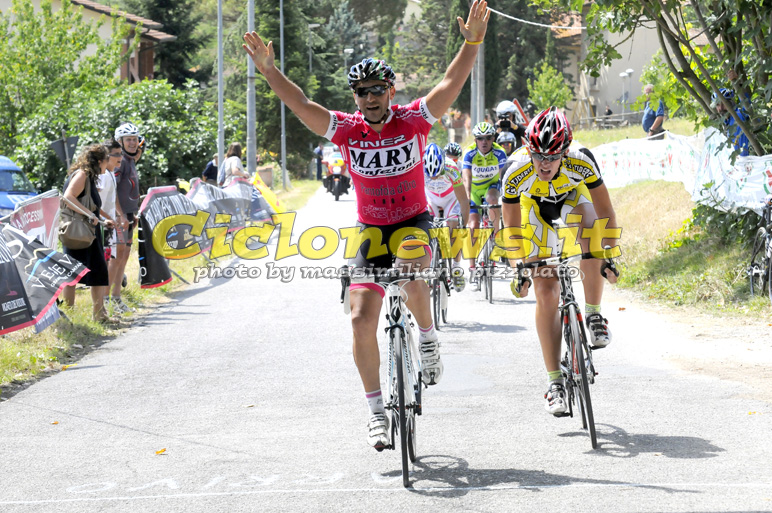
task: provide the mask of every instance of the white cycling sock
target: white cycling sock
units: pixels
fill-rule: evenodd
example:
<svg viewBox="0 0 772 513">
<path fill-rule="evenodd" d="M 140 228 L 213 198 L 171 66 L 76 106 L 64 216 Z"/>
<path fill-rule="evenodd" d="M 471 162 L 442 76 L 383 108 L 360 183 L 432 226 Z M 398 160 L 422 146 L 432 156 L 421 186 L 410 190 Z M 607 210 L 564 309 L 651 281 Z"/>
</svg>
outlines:
<svg viewBox="0 0 772 513">
<path fill-rule="evenodd" d="M 437 339 L 437 338 L 433 322 L 428 328 L 423 328 L 419 326 L 419 342 L 423 342 L 428 340 L 433 341 Z"/>
<path fill-rule="evenodd" d="M 370 392 L 366 392 L 366 396 L 369 408 L 370 408 L 371 414 L 384 413 L 385 411 L 381 390 L 379 389 L 376 391 Z"/>
</svg>

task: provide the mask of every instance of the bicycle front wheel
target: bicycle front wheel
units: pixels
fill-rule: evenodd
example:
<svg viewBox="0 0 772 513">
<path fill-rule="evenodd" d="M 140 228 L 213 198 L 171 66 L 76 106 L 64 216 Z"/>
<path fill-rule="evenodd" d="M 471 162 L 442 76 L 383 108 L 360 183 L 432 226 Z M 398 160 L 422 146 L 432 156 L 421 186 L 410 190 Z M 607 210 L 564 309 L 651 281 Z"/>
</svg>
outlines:
<svg viewBox="0 0 772 513">
<path fill-rule="evenodd" d="M 403 333 L 398 329 L 394 329 L 391 333 L 394 350 L 395 365 L 397 372 L 397 389 L 398 403 L 397 407 L 398 419 L 398 430 L 400 437 L 400 448 L 402 464 L 402 469 L 403 487 L 409 487 L 409 464 L 408 443 L 409 441 L 407 415 L 408 408 L 406 402 L 407 397 L 405 392 L 406 380 L 406 374 L 404 357 L 403 352 Z"/>
<path fill-rule="evenodd" d="M 486 277 L 486 288 L 487 286 L 486 296 L 490 304 L 492 304 L 493 296 L 493 284 L 494 264 L 491 258 L 493 250 L 493 239 L 489 239 L 488 243 L 487 258 L 487 263 L 486 268 L 487 272 Z"/>
<path fill-rule="evenodd" d="M 429 280 L 430 294 L 432 298 L 432 312 L 435 329 L 439 329 L 439 322 L 441 306 L 440 295 L 442 292 L 442 288 L 440 280 L 436 277 Z M 439 257 L 439 245 L 437 239 L 433 239 L 431 243 L 431 250 L 432 254 L 431 261 L 431 268 L 437 270 L 441 260 Z"/>
<path fill-rule="evenodd" d="M 583 331 L 580 326 L 577 312 L 571 307 L 570 319 L 572 342 L 572 348 L 574 360 L 573 370 L 576 389 L 578 393 L 578 403 L 582 418 L 582 427 L 588 431 L 593 449 L 597 448 L 597 439 L 591 398 L 590 393 L 586 355 L 587 347 L 586 338 Z"/>
<path fill-rule="evenodd" d="M 758 229 L 753 241 L 750 264 L 747 271 L 749 276 L 751 295 L 761 295 L 765 293 L 765 284 L 772 292 L 772 284 L 769 284 L 769 277 L 768 279 L 769 269 L 765 266 L 766 260 L 766 253 L 767 233 L 764 227 Z"/>
</svg>

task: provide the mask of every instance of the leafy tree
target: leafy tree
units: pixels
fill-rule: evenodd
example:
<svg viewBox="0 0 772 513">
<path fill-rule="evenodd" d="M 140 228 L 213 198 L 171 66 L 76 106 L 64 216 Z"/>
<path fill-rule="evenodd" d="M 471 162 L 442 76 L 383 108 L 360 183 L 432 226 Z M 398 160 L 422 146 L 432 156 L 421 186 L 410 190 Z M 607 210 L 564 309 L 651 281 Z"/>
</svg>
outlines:
<svg viewBox="0 0 772 513">
<path fill-rule="evenodd" d="M 587 12 L 587 40 L 588 55 L 584 62 L 585 70 L 597 76 L 599 67 L 621 57 L 615 46 L 606 40 L 606 33 L 630 34 L 628 38 L 643 27 L 655 26 L 659 38 L 663 59 L 672 75 L 696 105 L 695 115 L 705 120 L 715 116 L 711 104 L 711 94 L 717 94 L 720 87 L 732 87 L 751 118 L 746 122 L 741 120 L 731 108 L 729 113 L 747 136 L 755 153 L 761 155 L 772 148 L 772 135 L 770 127 L 772 108 L 772 82 L 769 77 L 772 66 L 772 3 L 741 0 L 691 0 L 688 4 L 671 0 L 655 2 L 647 0 L 596 0 Z M 570 9 L 581 13 L 584 0 L 537 0 L 542 7 Z M 708 40 L 708 47 L 700 48 L 695 42 L 695 34 L 704 34 Z M 738 76 L 734 80 L 730 72 L 735 72 Z"/>
<path fill-rule="evenodd" d="M 399 24 L 404 16 L 405 9 L 407 5 L 407 0 L 382 0 L 377 2 L 361 1 L 354 1 L 351 5 L 352 12 L 357 22 L 362 25 L 374 26 L 376 32 L 380 35 L 389 33 L 393 33 L 393 28 Z"/>
<path fill-rule="evenodd" d="M 78 89 L 89 90 L 113 83 L 122 62 L 122 45 L 130 31 L 124 20 L 112 18 L 112 37 L 104 40 L 98 33 L 101 24 L 93 24 L 83 19 L 82 8 L 75 8 L 69 0 L 63 0 L 60 8 L 53 10 L 51 0 L 42 0 L 37 12 L 30 0 L 13 0 L 10 12 L 0 13 L 0 33 L 5 34 L 0 40 L 0 154 L 11 155 L 16 147 L 22 122 L 61 97 L 65 98 Z M 58 129 L 52 138 L 57 139 L 62 136 Z M 87 50 L 92 44 L 96 51 L 86 54 Z M 138 42 L 138 35 L 131 46 L 130 52 Z"/>
<path fill-rule="evenodd" d="M 202 92 L 194 81 L 182 89 L 176 88 L 166 81 L 156 80 L 132 84 L 122 83 L 116 87 L 80 88 L 47 104 L 21 124 L 18 150 L 15 155 L 18 162 L 34 181 L 46 188 L 61 187 L 66 173 L 64 166 L 49 148 L 49 141 L 59 137 L 60 128 L 65 128 L 69 135 L 79 135 L 79 148 L 111 138 L 116 127 L 125 120 L 136 124 L 148 142 L 148 148 L 137 166 L 142 190 L 158 185 L 173 183 L 176 177 L 189 178 L 198 176 L 216 148 L 217 112 L 210 103 L 204 101 Z M 241 124 L 237 118 L 241 115 L 236 105 L 229 101 L 226 105 L 226 137 L 238 139 L 244 135 L 233 130 Z"/>
<path fill-rule="evenodd" d="M 162 32 L 176 36 L 176 40 L 157 45 L 154 49 L 156 71 L 156 78 L 165 78 L 176 87 L 182 87 L 188 79 L 207 80 L 208 70 L 192 70 L 192 63 L 198 51 L 205 47 L 209 41 L 209 35 L 199 33 L 193 29 L 202 22 L 203 15 L 196 12 L 194 8 L 197 3 L 193 0 L 123 0 L 127 11 L 132 13 L 163 24 Z"/>
<path fill-rule="evenodd" d="M 566 82 L 563 74 L 554 69 L 545 60 L 537 73 L 535 80 L 528 80 L 528 86 L 530 93 L 529 98 L 535 105 L 537 110 L 543 110 L 552 106 L 560 108 L 564 108 L 573 95 L 571 89 Z"/>
</svg>

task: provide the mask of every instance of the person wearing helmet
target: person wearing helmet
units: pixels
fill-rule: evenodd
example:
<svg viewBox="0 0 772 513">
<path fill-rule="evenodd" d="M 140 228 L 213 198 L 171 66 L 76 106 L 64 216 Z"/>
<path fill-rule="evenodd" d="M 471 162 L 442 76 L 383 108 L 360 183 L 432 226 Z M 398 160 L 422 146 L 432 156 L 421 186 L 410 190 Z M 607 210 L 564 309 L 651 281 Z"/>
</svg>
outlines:
<svg viewBox="0 0 772 513">
<path fill-rule="evenodd" d="M 308 99 L 301 89 L 276 68 L 273 42 L 265 44 L 256 32 L 245 33 L 243 47 L 274 92 L 312 132 L 340 146 L 355 189 L 359 223 L 362 228 L 380 232 L 384 241 L 401 228 L 409 228 L 416 233 L 402 243 L 427 248 L 431 217 L 427 210 L 422 159 L 431 126 L 450 108 L 470 74 L 487 29 L 490 11 L 485 0 L 473 0 L 466 22 L 458 16 L 459 30 L 465 41 L 438 84 L 424 97 L 404 106 L 391 105 L 396 93 L 394 72 L 383 60 L 365 59 L 351 66 L 347 78 L 357 110 L 354 114 L 332 111 Z M 364 387 L 371 415 L 368 427 L 368 443 L 381 452 L 388 443 L 389 422 L 384 409 L 379 372 L 380 358 L 377 337 L 377 330 L 384 293 L 380 287 L 354 283 L 350 288 L 350 300 L 354 358 Z M 403 287 L 411 299 L 409 306 L 418 325 L 423 380 L 428 386 L 438 383 L 442 376 L 443 367 L 439 352 L 439 344 L 432 320 L 428 285 L 422 280 L 414 280 Z M 394 265 L 390 248 L 385 254 L 367 258 L 371 240 L 363 240 L 356 257 L 349 262 L 355 268 L 390 268 Z M 396 265 L 412 270 L 430 265 L 430 256 L 426 250 L 420 258 L 396 257 Z"/>
<path fill-rule="evenodd" d="M 139 207 L 140 190 L 135 158 L 138 158 L 140 133 L 138 127 L 131 123 L 126 122 L 119 125 L 115 130 L 114 139 L 120 144 L 122 151 L 122 158 L 119 167 L 115 169 L 114 173 L 116 180 L 116 197 L 125 218 L 126 223 L 121 240 L 116 247 L 115 271 L 111 270 L 111 279 L 109 287 L 109 302 L 115 311 L 121 313 L 133 311 L 121 298 L 121 284 L 130 254 L 133 237 L 138 221 L 137 214 Z"/>
<path fill-rule="evenodd" d="M 472 133 L 475 138 L 475 142 L 467 148 L 462 161 L 462 178 L 466 191 L 470 198 L 470 214 L 468 226 L 470 230 L 470 236 L 474 238 L 474 233 L 480 225 L 480 217 L 477 207 L 485 202 L 489 205 L 497 205 L 499 199 L 500 181 L 500 172 L 506 162 L 507 157 L 504 149 L 495 142 L 496 132 L 494 126 L 486 122 L 479 122 L 473 128 Z M 499 209 L 490 209 L 489 214 L 493 224 L 494 234 L 498 233 L 499 225 Z M 475 262 L 473 258 L 470 262 L 470 268 L 475 269 Z"/>
<path fill-rule="evenodd" d="M 445 156 L 443 150 L 434 143 L 430 143 L 425 150 L 423 162 L 425 177 L 425 189 L 430 212 L 433 216 L 449 218 L 446 222 L 452 236 L 454 229 L 465 226 L 465 220 L 469 218 L 469 200 L 462 183 L 458 166 L 452 159 Z M 453 274 L 453 282 L 455 290 L 459 292 L 463 290 L 465 286 L 464 272 Z M 454 255 L 453 268 L 460 267 L 461 251 Z M 451 246 L 454 239 L 451 238 Z"/>
<path fill-rule="evenodd" d="M 461 147 L 458 143 L 454 142 L 450 142 L 444 147 L 445 157 L 451 159 L 456 164 L 461 157 L 463 152 Z"/>
<path fill-rule="evenodd" d="M 513 150 L 522 146 L 522 139 L 525 134 L 525 126 L 517 123 L 515 119 L 516 105 L 511 101 L 506 100 L 499 103 L 496 109 L 497 120 L 496 125 L 497 134 L 508 132 L 512 133 L 514 137 L 514 145 Z"/>
<path fill-rule="evenodd" d="M 736 152 L 741 156 L 749 156 L 750 152 L 750 144 L 748 138 L 729 112 L 730 110 L 734 110 L 738 118 L 742 121 L 747 121 L 749 117 L 743 106 L 735 106 L 734 98 L 735 96 L 734 90 L 727 88 L 720 88 L 721 97 L 713 92 L 711 106 L 716 109 L 716 112 L 721 120 L 727 137 L 732 143 Z"/>
<path fill-rule="evenodd" d="M 515 136 L 512 132 L 508 131 L 501 131 L 498 135 L 496 142 L 503 148 L 505 152 L 507 157 L 508 157 L 514 152 L 515 148 Z"/>
<path fill-rule="evenodd" d="M 644 94 L 646 98 L 642 120 L 642 127 L 644 131 L 651 140 L 660 139 L 664 137 L 663 132 L 666 130 L 662 127 L 664 120 L 664 102 L 658 99 L 658 106 L 655 111 L 651 106 L 651 96 L 654 91 L 654 84 L 647 84 L 644 88 Z"/>
<path fill-rule="evenodd" d="M 516 151 L 510 158 L 512 163 L 503 178 L 502 214 L 506 228 L 528 228 L 528 236 L 515 234 L 510 243 L 521 247 L 525 258 L 535 259 L 557 256 L 562 243 L 551 224 L 561 218 L 573 232 L 582 252 L 589 252 L 589 238 L 583 238 L 579 230 L 591 229 L 599 218 L 601 225 L 611 229 L 616 227 L 615 214 L 608 193 L 593 155 L 589 150 L 571 150 L 572 134 L 570 126 L 564 114 L 552 107 L 535 116 L 528 125 L 526 132 L 526 146 Z M 533 282 L 536 298 L 536 324 L 549 381 L 545 407 L 549 413 L 560 416 L 567 411 L 565 385 L 560 369 L 561 325 L 558 312 L 559 287 L 555 273 L 535 273 Z M 580 267 L 584 275 L 585 312 L 591 346 L 597 348 L 605 347 L 612 341 L 607 322 L 601 314 L 600 307 L 603 288 L 603 278 L 600 273 L 602 259 L 581 260 Z M 516 297 L 526 297 L 531 283 L 515 278 L 511 288 Z M 604 239 L 604 243 L 615 246 L 621 230 Z M 617 277 L 607 271 L 608 281 L 615 282 Z M 515 258 L 509 262 L 515 266 Z M 575 245 L 569 251 L 578 249 Z"/>
</svg>

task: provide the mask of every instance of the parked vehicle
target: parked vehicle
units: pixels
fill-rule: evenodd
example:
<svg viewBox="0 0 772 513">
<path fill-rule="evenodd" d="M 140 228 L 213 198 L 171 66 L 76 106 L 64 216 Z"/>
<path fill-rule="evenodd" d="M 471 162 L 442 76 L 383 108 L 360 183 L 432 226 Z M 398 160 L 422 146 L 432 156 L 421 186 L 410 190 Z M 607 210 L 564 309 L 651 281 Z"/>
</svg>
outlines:
<svg viewBox="0 0 772 513">
<path fill-rule="evenodd" d="M 37 196 L 37 191 L 23 171 L 8 158 L 0 155 L 0 218 L 10 215 L 18 204 L 31 198 Z"/>
<path fill-rule="evenodd" d="M 323 180 L 323 184 L 328 192 L 332 193 L 337 201 L 342 194 L 348 194 L 350 183 L 350 178 L 348 175 L 345 163 L 339 149 L 329 154 L 323 161 L 327 168 L 327 173 Z"/>
</svg>

